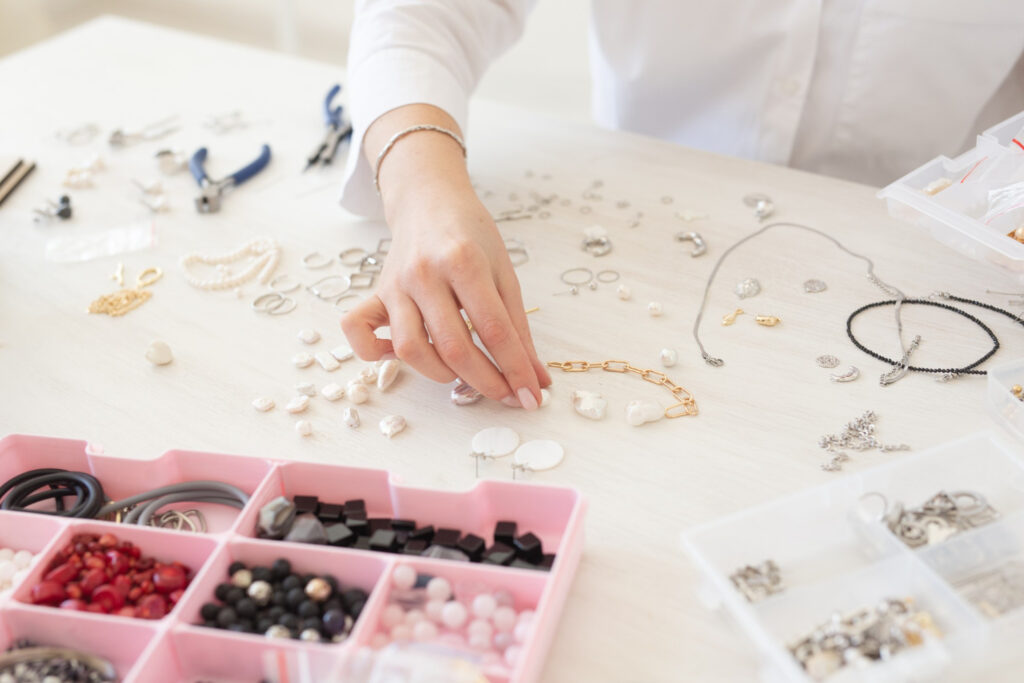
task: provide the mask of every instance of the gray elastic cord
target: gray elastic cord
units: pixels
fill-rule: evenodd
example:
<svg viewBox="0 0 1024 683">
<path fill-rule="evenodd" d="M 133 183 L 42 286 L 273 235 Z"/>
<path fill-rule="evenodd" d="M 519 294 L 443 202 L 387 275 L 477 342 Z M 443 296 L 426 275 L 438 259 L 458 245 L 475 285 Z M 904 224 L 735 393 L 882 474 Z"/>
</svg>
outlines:
<svg viewBox="0 0 1024 683">
<path fill-rule="evenodd" d="M 242 509 L 245 502 L 223 494 L 205 493 L 181 492 L 160 497 L 146 504 L 136 507 L 123 521 L 130 524 L 149 525 L 152 518 L 159 510 L 170 504 L 180 502 L 198 502 L 219 504 Z"/>
<path fill-rule="evenodd" d="M 163 498 L 175 496 L 175 501 L 164 502 L 152 510 L 146 517 L 146 523 L 159 508 L 171 502 L 183 502 L 188 501 L 221 503 L 241 509 L 250 497 L 242 490 L 230 484 L 214 481 L 193 481 L 169 485 L 113 502 L 103 507 L 96 516 L 100 518 L 105 517 L 127 508 L 148 501 L 154 501 L 144 506 L 133 509 L 125 518 L 125 523 L 133 523 L 141 517 L 144 511 Z"/>
<path fill-rule="evenodd" d="M 776 222 L 767 225 L 731 245 L 719 258 L 709 276 L 703 295 L 702 301 L 693 326 L 693 336 L 706 363 L 715 367 L 724 366 L 724 361 L 709 354 L 700 340 L 699 331 L 709 294 L 718 271 L 730 253 L 745 243 L 774 228 L 781 227 L 792 227 L 812 232 L 828 240 L 845 253 L 867 263 L 867 278 L 887 294 L 896 298 L 895 315 L 900 346 L 905 360 L 908 355 L 902 336 L 901 303 L 906 297 L 902 291 L 880 280 L 874 273 L 874 265 L 871 259 L 850 250 L 830 235 L 818 229 L 800 224 L 788 222 Z"/>
</svg>

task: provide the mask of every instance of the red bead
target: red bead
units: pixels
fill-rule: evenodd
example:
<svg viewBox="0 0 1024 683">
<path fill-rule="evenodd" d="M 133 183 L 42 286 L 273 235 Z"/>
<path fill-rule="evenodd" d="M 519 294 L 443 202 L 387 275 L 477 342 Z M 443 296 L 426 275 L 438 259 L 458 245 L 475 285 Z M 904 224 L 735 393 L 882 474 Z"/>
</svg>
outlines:
<svg viewBox="0 0 1024 683">
<path fill-rule="evenodd" d="M 76 582 L 71 582 L 66 585 L 65 588 L 68 597 L 74 599 L 79 599 L 83 597 L 83 592 L 80 585 Z"/>
<path fill-rule="evenodd" d="M 105 572 L 100 569 L 90 569 L 84 573 L 80 582 L 83 593 L 90 594 L 99 586 L 107 582 L 107 578 Z"/>
<path fill-rule="evenodd" d="M 132 582 L 130 577 L 126 575 L 119 575 L 112 578 L 111 585 L 121 593 L 123 597 L 127 597 L 132 587 Z"/>
<path fill-rule="evenodd" d="M 167 604 L 165 600 L 162 596 L 156 594 L 152 594 L 142 597 L 136 606 L 137 616 L 144 619 L 159 619 L 165 616 L 167 612 Z"/>
<path fill-rule="evenodd" d="M 183 595 L 185 589 L 179 589 L 172 592 L 167 596 L 172 605 L 176 605 L 179 601 Z"/>
<path fill-rule="evenodd" d="M 88 606 L 86 602 L 78 599 L 66 599 L 60 603 L 59 607 L 62 609 L 67 609 L 79 611 L 85 611 Z"/>
<path fill-rule="evenodd" d="M 105 569 L 107 566 L 107 562 L 104 555 L 97 554 L 93 554 L 84 559 L 84 567 L 91 569 Z"/>
<path fill-rule="evenodd" d="M 143 596 L 143 592 L 141 587 L 137 586 L 132 588 L 129 592 L 127 597 L 128 601 L 132 602 L 136 602 Z"/>
<path fill-rule="evenodd" d="M 99 537 L 97 541 L 99 545 L 104 548 L 111 548 L 117 545 L 117 540 L 114 534 L 106 533 Z"/>
<path fill-rule="evenodd" d="M 119 551 L 115 550 L 109 550 L 105 555 L 106 560 L 109 567 L 114 573 L 119 575 L 127 572 L 129 568 L 130 559 Z"/>
<path fill-rule="evenodd" d="M 114 613 L 121 616 L 133 618 L 137 618 L 137 611 L 135 607 L 126 605 L 121 608 Z"/>
<path fill-rule="evenodd" d="M 87 605 L 85 612 L 86 611 L 96 613 L 107 613 L 102 604 L 98 603 L 91 603 Z"/>
<path fill-rule="evenodd" d="M 180 567 L 172 565 L 162 565 L 153 574 L 153 584 L 158 592 L 164 594 L 168 594 L 177 590 L 182 589 L 187 585 L 187 579 L 186 572 Z"/>
<path fill-rule="evenodd" d="M 117 588 L 109 584 L 105 584 L 98 587 L 92 592 L 91 597 L 92 602 L 101 604 L 104 608 L 106 612 L 113 612 L 121 608 L 124 604 L 124 597 Z"/>
<path fill-rule="evenodd" d="M 45 575 L 44 579 L 50 581 L 54 581 L 60 584 L 66 584 L 74 579 L 78 573 L 78 568 L 71 564 L 66 562 L 56 566 Z"/>
<path fill-rule="evenodd" d="M 57 605 L 67 597 L 65 589 L 62 585 L 54 581 L 44 580 L 32 587 L 31 592 L 32 603 L 39 604 Z"/>
</svg>

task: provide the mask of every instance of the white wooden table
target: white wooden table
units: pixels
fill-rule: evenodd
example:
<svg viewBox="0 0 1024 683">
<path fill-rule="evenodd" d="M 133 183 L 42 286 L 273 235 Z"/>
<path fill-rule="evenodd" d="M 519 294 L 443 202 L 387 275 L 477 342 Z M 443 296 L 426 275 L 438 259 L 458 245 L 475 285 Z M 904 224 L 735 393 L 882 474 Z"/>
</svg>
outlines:
<svg viewBox="0 0 1024 683">
<path fill-rule="evenodd" d="M 776 218 L 814 224 L 876 261 L 878 275 L 915 296 L 941 289 L 982 298 L 985 288 L 1014 289 L 1008 277 L 939 245 L 914 229 L 890 219 L 872 188 L 757 163 L 719 157 L 640 137 L 542 118 L 527 111 L 476 101 L 470 135 L 470 167 L 493 212 L 529 203 L 530 190 L 571 199 L 570 207 L 554 203 L 550 219 L 502 223 L 502 232 L 525 243 L 531 259 L 518 269 L 527 304 L 541 309 L 530 318 L 543 359 L 621 359 L 656 369 L 661 347 L 678 348 L 681 362 L 667 374 L 694 392 L 701 415 L 633 428 L 624 423 L 624 404 L 635 397 L 666 401 L 668 393 L 633 376 L 553 373 L 552 406 L 531 414 L 494 404 L 453 407 L 444 387 L 405 372 L 392 392 L 360 407 L 365 426 L 351 431 L 341 422 L 341 405 L 314 398 L 312 438 L 299 439 L 283 406 L 299 380 L 344 382 L 359 369 L 353 362 L 332 374 L 292 367 L 298 329 L 312 326 L 324 335 L 319 351 L 342 342 L 337 310 L 303 295 L 294 314 L 271 318 L 249 310 L 258 285 L 243 286 L 243 296 L 194 290 L 184 280 L 177 260 L 188 251 L 225 252 L 256 236 L 271 235 L 285 247 L 279 270 L 308 281 L 329 271 L 305 271 L 300 258 L 313 250 L 332 255 L 351 246 L 372 250 L 387 228 L 344 215 L 336 203 L 341 167 L 300 175 L 305 155 L 322 134 L 320 103 L 326 88 L 345 77 L 336 68 L 107 17 L 0 61 L 0 155 L 34 157 L 40 168 L 0 210 L 0 431 L 83 438 L 103 444 L 108 454 L 149 459 L 170 448 L 200 449 L 387 468 L 412 484 L 463 489 L 475 480 L 469 438 L 482 427 L 506 424 L 528 438 L 556 438 L 568 455 L 559 469 L 532 475 L 531 480 L 579 487 L 590 499 L 585 553 L 545 669 L 545 681 L 750 680 L 758 662 L 746 642 L 696 601 L 697 576 L 680 551 L 679 533 L 690 526 L 841 476 L 822 472 L 817 440 L 868 409 L 878 411 L 880 439 L 924 448 L 994 425 L 985 412 L 983 378 L 941 384 L 917 374 L 883 390 L 876 381 L 884 366 L 855 350 L 844 334 L 845 317 L 859 305 L 884 298 L 864 277 L 863 267 L 815 236 L 782 230 L 738 251 L 723 269 L 710 300 L 703 338 L 727 362 L 718 370 L 704 365 L 689 334 L 705 280 L 721 251 L 759 225 L 740 199 L 749 192 L 767 192 L 777 203 Z M 210 147 L 209 170 L 218 177 L 254 157 L 263 141 L 274 147 L 270 168 L 226 198 L 220 214 L 200 216 L 192 208 L 193 182 L 187 173 L 164 179 L 174 210 L 155 217 L 157 247 L 71 265 L 45 261 L 47 239 L 96 233 L 150 218 L 130 180 L 158 178 L 153 153 L 163 147 Z M 985 335 L 955 316 L 909 306 L 904 321 L 926 340 L 914 359 L 922 365 L 961 365 L 988 349 Z M 149 265 L 165 270 L 148 303 L 119 319 L 84 314 L 90 300 L 115 288 L 109 277 L 122 261 L 129 281 Z M 108 165 L 91 190 L 71 191 L 76 214 L 68 223 L 34 226 L 30 209 L 60 194 L 64 169 L 99 151 Z M 177 113 L 183 128 L 167 139 L 112 151 L 104 141 L 110 129 L 152 121 Z M 563 296 L 559 273 L 574 266 L 616 270 L 635 296 L 620 302 L 612 285 Z M 585 421 L 571 410 L 569 395 L 575 387 L 601 391 L 610 401 L 610 416 L 602 422 Z M 892 353 L 891 311 L 866 314 L 859 328 L 866 344 Z M 600 260 L 579 251 L 582 229 L 593 223 L 609 228 L 615 249 Z M 860 381 L 834 385 L 813 360 L 826 352 L 862 369 Z M 202 127 L 206 116 L 241 109 L 251 126 L 218 137 Z M 76 148 L 54 138 L 55 130 L 97 122 L 104 132 L 90 145 Z M 1021 355 L 1024 345 L 1007 320 L 985 316 L 1004 342 L 997 360 Z M 710 245 L 708 255 L 694 259 L 671 237 L 679 230 L 699 230 Z M 726 328 L 717 320 L 738 306 L 784 319 L 778 328 L 759 327 L 748 314 Z M 142 355 L 155 337 L 169 342 L 176 357 L 170 366 L 153 368 Z M 411 427 L 389 442 L 375 427 L 386 412 L 404 414 Z M 739 304 L 731 288 L 746 276 L 760 279 L 764 293 Z M 869 452 L 846 465 L 849 472 L 900 457 Z M 249 402 L 262 393 L 276 398 L 279 409 L 260 415 Z M 819 295 L 804 294 L 802 282 L 821 277 L 830 289 Z M 510 478 L 507 463 L 483 465 L 482 476 Z M 706 211 L 711 218 L 683 224 L 673 212 Z M 603 180 L 600 202 L 581 199 L 595 180 Z M 665 316 L 649 318 L 646 303 L 662 301 Z M 645 213 L 637 228 L 628 228 L 636 211 Z"/>
</svg>

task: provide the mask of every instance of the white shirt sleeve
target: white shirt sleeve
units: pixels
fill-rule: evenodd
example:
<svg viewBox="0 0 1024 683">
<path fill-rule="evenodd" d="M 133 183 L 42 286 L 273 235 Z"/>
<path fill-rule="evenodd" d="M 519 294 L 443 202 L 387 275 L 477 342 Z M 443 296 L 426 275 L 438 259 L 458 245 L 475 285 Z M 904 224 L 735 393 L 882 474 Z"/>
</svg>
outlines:
<svg viewBox="0 0 1024 683">
<path fill-rule="evenodd" d="M 373 186 L 373 171 L 362 150 L 365 131 L 381 115 L 400 106 L 417 103 L 433 105 L 447 112 L 465 132 L 467 121 L 469 96 L 491 62 L 518 39 L 525 27 L 526 17 L 535 0 L 359 0 L 356 5 L 349 52 L 347 86 L 353 131 L 341 200 L 343 207 L 358 215 L 381 217 L 383 208 Z"/>
</svg>

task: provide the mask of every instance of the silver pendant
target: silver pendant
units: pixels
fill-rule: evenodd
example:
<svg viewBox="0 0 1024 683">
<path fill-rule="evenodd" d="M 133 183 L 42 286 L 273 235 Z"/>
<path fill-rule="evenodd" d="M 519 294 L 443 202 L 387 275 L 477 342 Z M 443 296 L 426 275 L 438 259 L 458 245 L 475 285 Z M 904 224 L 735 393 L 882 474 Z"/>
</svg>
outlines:
<svg viewBox="0 0 1024 683">
<path fill-rule="evenodd" d="M 734 290 L 738 297 L 742 299 L 752 297 L 760 293 L 761 287 L 759 281 L 753 278 L 747 278 L 738 283 Z"/>
<path fill-rule="evenodd" d="M 816 279 L 809 279 L 803 283 L 803 288 L 806 293 L 819 293 L 827 290 L 827 285 L 824 281 Z"/>
</svg>

